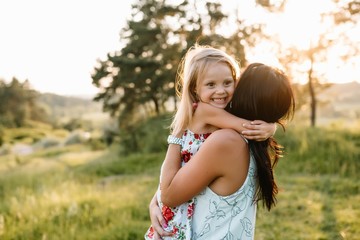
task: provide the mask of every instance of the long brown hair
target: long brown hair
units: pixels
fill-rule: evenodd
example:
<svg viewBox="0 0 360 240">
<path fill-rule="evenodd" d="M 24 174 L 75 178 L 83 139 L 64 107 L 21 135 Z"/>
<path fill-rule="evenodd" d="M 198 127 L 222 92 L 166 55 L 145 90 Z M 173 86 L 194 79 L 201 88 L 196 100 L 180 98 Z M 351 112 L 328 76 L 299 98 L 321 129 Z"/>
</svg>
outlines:
<svg viewBox="0 0 360 240">
<path fill-rule="evenodd" d="M 233 96 L 232 102 L 226 109 L 231 113 L 239 117 L 251 120 L 260 119 L 267 122 L 272 122 L 280 124 L 285 130 L 283 120 L 287 120 L 293 116 L 295 107 L 294 97 L 290 82 L 286 75 L 281 71 L 275 68 L 259 63 L 253 63 L 248 66 L 242 74 Z M 281 156 L 283 147 L 272 137 L 264 141 L 249 141 L 249 147 L 255 159 L 257 168 L 258 188 L 256 194 L 256 201 L 263 200 L 263 204 L 269 211 L 276 203 L 276 195 L 278 192 L 278 188 L 274 178 L 273 169 Z"/>
</svg>

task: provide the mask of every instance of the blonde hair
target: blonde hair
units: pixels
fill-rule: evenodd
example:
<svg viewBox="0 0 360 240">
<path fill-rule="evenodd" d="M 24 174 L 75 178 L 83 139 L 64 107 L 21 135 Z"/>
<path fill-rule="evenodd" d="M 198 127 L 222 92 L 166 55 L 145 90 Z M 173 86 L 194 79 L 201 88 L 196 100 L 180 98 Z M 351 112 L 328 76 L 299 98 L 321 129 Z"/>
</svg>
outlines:
<svg viewBox="0 0 360 240">
<path fill-rule="evenodd" d="M 206 45 L 197 45 L 197 44 L 190 48 L 182 59 L 179 66 L 175 84 L 176 93 L 180 100 L 179 106 L 177 111 L 170 126 L 173 135 L 178 135 L 186 129 L 192 120 L 193 110 L 193 103 L 198 102 L 196 90 L 201 80 L 208 69 L 209 65 L 214 62 L 218 63 L 219 62 L 227 64 L 231 69 L 233 78 L 236 84 L 240 75 L 240 67 L 237 61 L 232 57 L 223 51 Z"/>
</svg>

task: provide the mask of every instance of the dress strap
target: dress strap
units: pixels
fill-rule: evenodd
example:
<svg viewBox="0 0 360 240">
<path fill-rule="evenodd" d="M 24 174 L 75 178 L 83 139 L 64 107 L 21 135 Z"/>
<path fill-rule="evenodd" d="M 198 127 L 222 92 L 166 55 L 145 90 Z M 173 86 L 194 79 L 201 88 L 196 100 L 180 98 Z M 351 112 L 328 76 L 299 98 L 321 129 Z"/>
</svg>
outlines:
<svg viewBox="0 0 360 240">
<path fill-rule="evenodd" d="M 248 145 L 248 139 L 247 139 L 242 135 L 240 133 L 240 135 L 244 140 Z"/>
</svg>

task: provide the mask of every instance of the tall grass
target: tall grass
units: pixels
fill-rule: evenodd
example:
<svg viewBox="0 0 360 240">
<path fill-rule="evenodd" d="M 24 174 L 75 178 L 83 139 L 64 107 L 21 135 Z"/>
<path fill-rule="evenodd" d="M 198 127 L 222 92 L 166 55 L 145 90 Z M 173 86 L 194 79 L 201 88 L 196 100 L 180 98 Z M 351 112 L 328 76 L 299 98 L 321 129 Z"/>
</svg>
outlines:
<svg viewBox="0 0 360 240">
<path fill-rule="evenodd" d="M 136 153 L 126 156 L 121 155 L 119 148 L 115 146 L 111 149 L 95 151 L 84 145 L 76 145 L 62 149 L 50 148 L 32 155 L 23 157 L 9 155 L 0 157 L 0 239 L 37 239 L 66 240 L 79 239 L 130 240 L 143 239 L 143 235 L 150 224 L 148 209 L 148 204 L 156 189 L 158 182 L 160 165 L 165 155 L 165 151 L 149 154 Z M 360 136 L 358 131 L 339 128 L 308 128 L 297 126 L 289 126 L 284 135 L 279 128 L 277 135 L 279 142 L 285 146 L 285 154 L 275 170 L 280 189 L 277 206 L 270 213 L 259 206 L 257 219 L 256 240 L 301 239 L 356 239 L 360 234 L 360 181 L 356 172 L 359 167 Z"/>
<path fill-rule="evenodd" d="M 0 239 L 140 239 L 148 224 L 148 212 L 147 208 L 149 200 L 148 195 L 152 194 L 158 182 L 158 167 L 162 160 L 164 153 L 145 155 L 134 155 L 124 158 L 118 155 L 117 150 L 98 152 L 93 152 L 81 145 L 77 148 L 71 147 L 73 159 L 69 159 L 68 153 L 64 153 L 56 150 L 51 155 L 47 149 L 46 158 L 42 158 L 37 154 L 32 163 L 29 159 L 25 165 L 12 166 L 12 172 L 4 170 L 0 176 Z M 3 157 L 0 161 L 7 161 Z"/>
<path fill-rule="evenodd" d="M 280 144 L 284 146 L 284 158 L 279 162 L 278 170 L 280 173 L 285 172 L 289 174 L 297 173 L 320 174 L 335 174 L 340 176 L 353 177 L 358 176 L 358 169 L 360 169 L 360 127 L 352 129 L 338 127 L 330 125 L 329 127 L 319 127 L 313 128 L 290 125 L 284 132 L 278 128 L 276 136 Z"/>
</svg>

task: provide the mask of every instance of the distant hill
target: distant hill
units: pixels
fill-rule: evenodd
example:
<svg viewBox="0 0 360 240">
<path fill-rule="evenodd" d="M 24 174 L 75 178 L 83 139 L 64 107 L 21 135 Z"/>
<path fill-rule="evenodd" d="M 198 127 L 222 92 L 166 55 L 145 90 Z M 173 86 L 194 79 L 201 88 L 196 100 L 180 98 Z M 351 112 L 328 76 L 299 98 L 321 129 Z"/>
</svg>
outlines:
<svg viewBox="0 0 360 240">
<path fill-rule="evenodd" d="M 326 118 L 344 118 L 352 120 L 360 119 L 360 83 L 356 82 L 351 82 L 349 83 L 339 84 L 335 84 L 326 89 L 318 95 L 319 103 L 319 109 L 318 113 L 319 117 Z"/>
<path fill-rule="evenodd" d="M 83 119 L 95 117 L 96 118 L 100 117 L 103 118 L 109 114 L 107 114 L 102 112 L 102 103 L 97 102 L 93 101 L 91 97 L 86 98 L 84 97 L 75 97 L 65 96 L 49 93 L 40 94 L 38 101 L 39 105 L 43 107 L 49 115 L 53 118 L 61 119 L 65 119 L 78 118 Z"/>
<path fill-rule="evenodd" d="M 357 105 L 358 104 L 360 104 L 360 83 L 356 82 L 351 82 L 349 83 L 339 84 L 335 84 L 326 89 L 319 97 L 327 99 L 331 99 L 332 101 L 336 101 L 339 103 L 343 103 L 345 102 Z"/>
<path fill-rule="evenodd" d="M 353 120 L 360 119 L 360 83 L 356 82 L 350 82 L 352 83 L 334 84 L 317 95 L 319 102 L 317 114 L 318 120 L 322 122 L 335 119 L 342 119 Z M 68 96 L 64 96 L 48 93 L 42 93 L 39 98 L 39 104 L 44 107 L 51 117 L 59 119 L 67 119 L 75 118 L 95 120 L 103 120 L 109 118 L 109 113 L 102 113 L 102 103 L 100 103 L 93 101 L 91 96 L 82 96 L 76 97 Z M 297 114 L 303 114 L 308 115 L 309 113 L 308 105 Z"/>
</svg>

